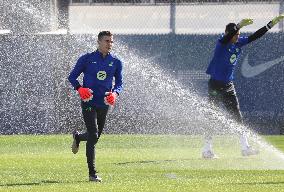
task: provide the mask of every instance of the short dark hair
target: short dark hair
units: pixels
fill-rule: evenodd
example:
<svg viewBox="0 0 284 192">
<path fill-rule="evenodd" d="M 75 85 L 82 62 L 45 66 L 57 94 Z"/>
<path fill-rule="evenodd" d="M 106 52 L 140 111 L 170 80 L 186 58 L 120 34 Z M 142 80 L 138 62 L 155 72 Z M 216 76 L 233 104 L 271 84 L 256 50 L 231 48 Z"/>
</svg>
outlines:
<svg viewBox="0 0 284 192">
<path fill-rule="evenodd" d="M 230 23 L 226 25 L 226 27 L 225 32 L 232 33 L 236 33 L 238 31 L 237 24 L 233 23 Z"/>
<path fill-rule="evenodd" d="M 100 40 L 104 37 L 102 36 L 113 36 L 113 34 L 109 31 L 103 31 L 99 32 L 98 36 L 98 40 Z"/>
</svg>

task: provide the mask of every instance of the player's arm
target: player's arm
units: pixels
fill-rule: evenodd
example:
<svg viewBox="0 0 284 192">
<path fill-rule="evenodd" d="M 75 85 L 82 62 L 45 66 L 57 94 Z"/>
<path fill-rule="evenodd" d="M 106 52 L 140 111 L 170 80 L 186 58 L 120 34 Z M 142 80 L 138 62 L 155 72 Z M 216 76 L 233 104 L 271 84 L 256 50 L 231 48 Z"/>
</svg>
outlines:
<svg viewBox="0 0 284 192">
<path fill-rule="evenodd" d="M 261 37 L 270 29 L 274 26 L 281 20 L 284 18 L 284 14 L 280 15 L 271 20 L 267 25 L 263 27 L 258 30 L 253 34 L 248 37 L 248 43 L 249 43 L 256 40 L 257 39 Z"/>
<path fill-rule="evenodd" d="M 81 56 L 78 60 L 75 66 L 71 72 L 68 77 L 69 82 L 71 83 L 75 90 L 78 90 L 81 86 L 78 80 L 77 79 L 84 70 L 84 65 L 86 62 L 86 58 L 87 56 L 85 55 L 83 56 Z"/>
<path fill-rule="evenodd" d="M 68 79 L 74 88 L 74 89 L 78 91 L 79 94 L 81 99 L 85 102 L 92 100 L 93 96 L 93 92 L 91 89 L 82 87 L 77 79 L 84 70 L 85 65 L 86 61 L 87 55 L 83 55 L 85 56 L 80 57 L 77 62 L 75 66 L 71 72 L 68 78 Z"/>
<path fill-rule="evenodd" d="M 226 44 L 230 42 L 230 40 L 234 37 L 232 36 L 236 35 L 239 30 L 243 27 L 249 25 L 253 23 L 253 20 L 251 19 L 242 19 L 234 28 L 233 30 L 226 32 L 222 39 L 220 41 L 222 44 Z"/>
<path fill-rule="evenodd" d="M 119 59 L 118 62 L 118 63 L 116 71 L 114 75 L 115 79 L 115 84 L 113 90 L 113 92 L 115 92 L 119 95 L 120 93 L 123 89 L 123 82 L 122 67 L 123 69 L 122 63 Z"/>
<path fill-rule="evenodd" d="M 248 37 L 248 43 L 252 43 L 250 42 L 254 41 L 259 38 L 263 36 L 268 30 L 266 26 L 265 26 L 261 28 L 254 33 Z"/>
<path fill-rule="evenodd" d="M 119 95 L 123 88 L 123 84 L 122 71 L 122 62 L 119 60 L 118 59 L 117 68 L 114 75 L 115 79 L 115 83 L 114 88 L 110 91 L 112 92 L 107 92 L 105 93 L 106 97 L 104 99 L 104 103 L 107 105 L 114 106 L 114 105 L 116 101 L 117 96 Z"/>
</svg>

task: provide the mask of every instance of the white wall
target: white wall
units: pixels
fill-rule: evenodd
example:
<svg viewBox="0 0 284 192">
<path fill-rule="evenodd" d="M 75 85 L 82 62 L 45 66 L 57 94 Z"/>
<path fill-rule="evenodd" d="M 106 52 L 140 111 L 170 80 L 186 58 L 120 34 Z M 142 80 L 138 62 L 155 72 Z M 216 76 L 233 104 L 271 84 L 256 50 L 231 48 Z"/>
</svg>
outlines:
<svg viewBox="0 0 284 192">
<path fill-rule="evenodd" d="M 219 33 L 224 31 L 226 24 L 232 22 L 236 23 L 245 18 L 250 18 L 254 19 L 254 24 L 246 27 L 241 30 L 250 32 L 254 31 L 265 25 L 274 17 L 279 14 L 279 4 L 242 4 L 244 5 L 237 4 L 233 4 L 229 5 L 223 4 L 216 5 L 210 4 L 212 5 L 204 5 L 182 6 L 177 6 L 176 13 L 176 33 Z M 274 27 L 273 30 L 277 31 L 279 27 Z"/>
<path fill-rule="evenodd" d="M 156 34 L 154 33 L 164 34 L 170 32 L 170 6 L 167 6 L 162 6 L 70 6 L 69 11 L 70 33 L 96 33 L 102 30 L 110 30 L 118 34 Z M 180 5 L 176 6 L 176 34 L 209 33 L 218 33 L 223 32 L 226 24 L 230 22 L 238 22 L 243 18 L 253 18 L 255 23 L 254 24 L 243 29 L 242 32 L 250 32 L 258 29 L 266 24 L 275 16 L 279 14 L 279 4 L 275 3 L 271 3 L 267 4 L 263 3 L 257 4 L 232 4 Z M 278 25 L 270 31 L 278 31 Z"/>
<path fill-rule="evenodd" d="M 69 11 L 69 27 L 71 33 L 96 33 L 102 30 L 110 30 L 115 33 L 124 34 L 136 34 L 159 33 L 169 33 L 170 29 L 169 26 L 170 10 L 169 6 L 70 6 Z"/>
</svg>

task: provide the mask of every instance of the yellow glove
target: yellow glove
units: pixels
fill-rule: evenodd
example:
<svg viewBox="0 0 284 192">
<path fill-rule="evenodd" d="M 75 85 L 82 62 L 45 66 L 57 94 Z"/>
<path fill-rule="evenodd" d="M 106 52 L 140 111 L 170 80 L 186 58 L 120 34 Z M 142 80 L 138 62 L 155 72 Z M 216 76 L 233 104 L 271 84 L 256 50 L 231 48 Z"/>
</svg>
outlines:
<svg viewBox="0 0 284 192">
<path fill-rule="evenodd" d="M 282 14 L 272 19 L 270 27 L 272 27 L 278 23 L 278 22 L 284 18 L 284 14 Z"/>
<path fill-rule="evenodd" d="M 237 24 L 238 28 L 242 28 L 242 27 L 253 24 L 253 19 L 245 18 L 247 19 L 243 19 Z"/>
</svg>

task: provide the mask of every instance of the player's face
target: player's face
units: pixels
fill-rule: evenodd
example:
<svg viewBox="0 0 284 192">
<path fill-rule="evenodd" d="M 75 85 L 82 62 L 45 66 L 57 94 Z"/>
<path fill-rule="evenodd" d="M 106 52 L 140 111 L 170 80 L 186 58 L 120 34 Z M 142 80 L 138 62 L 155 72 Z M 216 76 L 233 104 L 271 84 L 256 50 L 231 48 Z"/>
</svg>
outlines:
<svg viewBox="0 0 284 192">
<path fill-rule="evenodd" d="M 232 43 L 236 43 L 237 42 L 240 35 L 240 32 L 239 31 L 232 37 L 231 42 Z"/>
<path fill-rule="evenodd" d="M 111 50 L 113 45 L 113 36 L 104 36 L 99 40 L 98 41 L 98 48 L 100 52 L 104 55 L 108 54 Z"/>
</svg>

